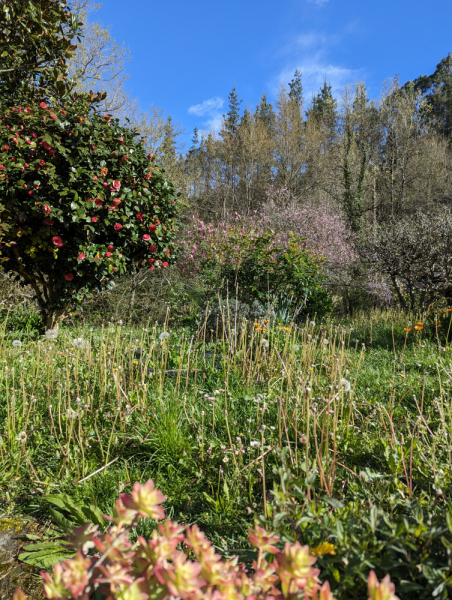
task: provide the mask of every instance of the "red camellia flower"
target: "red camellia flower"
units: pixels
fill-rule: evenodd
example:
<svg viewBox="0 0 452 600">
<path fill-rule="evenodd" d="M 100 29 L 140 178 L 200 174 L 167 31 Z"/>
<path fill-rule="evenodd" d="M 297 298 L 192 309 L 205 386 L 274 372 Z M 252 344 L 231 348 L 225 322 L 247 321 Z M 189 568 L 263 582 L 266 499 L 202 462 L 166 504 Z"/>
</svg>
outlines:
<svg viewBox="0 0 452 600">
<path fill-rule="evenodd" d="M 143 220 L 143 215 L 142 213 L 138 213 L 137 212 L 136 217 L 139 222 L 142 222 Z"/>
<path fill-rule="evenodd" d="M 170 251 L 168 248 L 166 251 L 166 252 L 167 257 L 170 253 Z"/>
<path fill-rule="evenodd" d="M 93 223 L 97 223 L 98 219 L 98 217 L 95 217 L 95 216 L 91 218 L 91 222 Z"/>
<path fill-rule="evenodd" d="M 27 193 L 31 196 L 33 195 L 33 190 L 31 190 Z"/>
<path fill-rule="evenodd" d="M 39 106 L 43 109 L 47 108 L 47 104 L 45 102 L 41 102 Z"/>
<path fill-rule="evenodd" d="M 74 277 L 73 273 L 69 273 L 64 276 L 67 281 L 71 281 L 75 278 Z"/>
<path fill-rule="evenodd" d="M 56 150 L 53 150 L 53 149 L 49 151 L 49 153 L 51 156 L 55 154 L 56 152 Z"/>
<path fill-rule="evenodd" d="M 145 241 L 149 241 L 150 239 L 150 235 L 148 234 L 144 234 L 142 238 Z"/>
<path fill-rule="evenodd" d="M 47 150 L 50 150 L 51 148 L 50 144 L 46 141 L 42 142 L 43 147 Z"/>
<path fill-rule="evenodd" d="M 103 185 L 105 188 L 110 186 L 109 185 L 107 182 L 106 182 L 104 182 Z"/>
<path fill-rule="evenodd" d="M 154 268 L 154 265 L 151 265 L 149 268 L 149 270 L 154 270 L 155 266 Z"/>
<path fill-rule="evenodd" d="M 99 207 L 102 207 L 102 202 L 99 198 L 95 198 L 94 201 L 95 205 Z"/>
<path fill-rule="evenodd" d="M 149 248 L 150 252 L 156 252 L 156 248 L 157 249 L 155 245 L 151 245 Z"/>
<path fill-rule="evenodd" d="M 111 245 L 109 245 L 108 248 L 109 251 L 113 251 L 114 247 Z"/>
<path fill-rule="evenodd" d="M 45 213 L 43 214 L 49 215 L 51 212 L 51 207 L 47 204 L 43 204 L 42 207 L 42 211 Z"/>
<path fill-rule="evenodd" d="M 59 248 L 63 246 L 63 242 L 61 238 L 62 237 L 56 236 L 55 235 L 52 239 L 52 243 L 57 247 Z"/>
<path fill-rule="evenodd" d="M 112 255 L 112 253 L 110 252 L 106 252 L 106 257 L 110 258 Z"/>
<path fill-rule="evenodd" d="M 168 267 L 168 262 L 163 262 L 163 267 Z"/>
<path fill-rule="evenodd" d="M 57 119 L 58 117 L 56 115 L 52 114 L 49 116 L 53 119 Z"/>
<path fill-rule="evenodd" d="M 153 258 L 149 258 L 148 260 L 149 264 L 151 264 L 156 260 Z"/>
<path fill-rule="evenodd" d="M 29 166 L 26 162 L 24 165 L 25 168 L 28 168 Z"/>
<path fill-rule="evenodd" d="M 122 224 L 118 223 L 114 225 L 114 230 L 116 231 L 120 231 L 122 228 Z"/>
<path fill-rule="evenodd" d="M 44 222 L 45 224 L 51 226 L 55 223 L 54 222 L 52 219 L 46 218 L 45 217 Z"/>
<path fill-rule="evenodd" d="M 10 150 L 8 149 L 10 148 L 9 145 L 5 145 L 4 147 L 6 150 Z"/>
<path fill-rule="evenodd" d="M 118 207 L 121 203 L 121 198 L 115 198 L 117 199 L 113 199 L 113 204 L 117 205 Z"/>
<path fill-rule="evenodd" d="M 39 162 L 40 167 L 41 166 L 45 166 L 46 162 L 45 164 L 45 161 L 41 159 Z"/>
<path fill-rule="evenodd" d="M 83 252 L 78 255 L 78 259 L 81 260 L 85 259 L 85 255 Z"/>
<path fill-rule="evenodd" d="M 121 184 L 120 181 L 114 180 L 112 184 L 112 186 L 115 190 L 119 190 L 121 188 Z"/>
<path fill-rule="evenodd" d="M 5 166 L 4 168 L 4 165 L 0 165 L 0 170 L 4 170 Z"/>
<path fill-rule="evenodd" d="M 151 232 L 155 232 L 156 230 L 156 225 L 153 224 L 149 226 L 149 231 Z"/>
</svg>

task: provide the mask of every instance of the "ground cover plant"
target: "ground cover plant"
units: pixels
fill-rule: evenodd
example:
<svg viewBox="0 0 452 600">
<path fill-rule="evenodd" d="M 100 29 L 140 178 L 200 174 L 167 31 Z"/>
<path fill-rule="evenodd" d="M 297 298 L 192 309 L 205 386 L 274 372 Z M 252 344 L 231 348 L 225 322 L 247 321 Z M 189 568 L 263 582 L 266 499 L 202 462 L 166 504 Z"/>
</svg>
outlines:
<svg viewBox="0 0 452 600">
<path fill-rule="evenodd" d="M 256 520 L 280 537 L 280 550 L 286 542 L 306 544 L 317 559 L 320 581 L 328 581 L 335 598 L 365 597 L 368 574 L 373 569 L 381 580 L 388 572 L 402 598 L 448 597 L 451 583 L 452 511 L 451 505 L 450 390 L 452 373 L 450 351 L 436 332 L 450 315 L 446 308 L 432 311 L 422 320 L 411 320 L 396 311 L 362 316 L 349 321 L 282 325 L 267 318 L 237 325 L 223 312 L 223 324 L 207 329 L 208 318 L 195 330 L 150 326 L 134 329 L 112 322 L 99 329 L 62 327 L 58 334 L 20 336 L 3 323 L 0 371 L 1 401 L 1 509 L 4 516 L 21 515 L 54 524 L 38 544 L 31 539 L 21 558 L 42 568 L 68 557 L 68 550 L 58 542 L 71 526 L 92 520 L 102 529 L 108 525 L 99 514 L 112 515 L 117 495 L 130 492 L 134 483 L 151 479 L 166 496 L 165 511 L 169 518 L 187 526 L 196 523 L 225 558 L 237 554 L 250 565 L 255 557 L 247 535 Z M 156 524 L 140 519 L 131 530 L 132 539 L 150 536 Z"/>
</svg>

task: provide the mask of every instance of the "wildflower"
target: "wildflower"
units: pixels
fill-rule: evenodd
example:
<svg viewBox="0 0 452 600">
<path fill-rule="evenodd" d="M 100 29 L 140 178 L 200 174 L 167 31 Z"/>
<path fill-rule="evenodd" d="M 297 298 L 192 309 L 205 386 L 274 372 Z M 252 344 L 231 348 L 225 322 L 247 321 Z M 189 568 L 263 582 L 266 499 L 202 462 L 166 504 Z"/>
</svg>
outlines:
<svg viewBox="0 0 452 600">
<path fill-rule="evenodd" d="M 332 544 L 328 542 L 323 542 L 311 550 L 311 555 L 314 556 L 320 556 L 328 554 L 332 555 L 336 555 L 336 552 L 334 550 L 334 544 Z"/>
<path fill-rule="evenodd" d="M 376 575 L 374 571 L 371 571 L 368 580 L 368 584 L 369 600 L 378 600 L 382 599 L 387 600 L 399 600 L 399 597 L 395 595 L 395 586 L 391 581 L 389 575 L 386 575 L 384 579 L 379 583 Z"/>
<path fill-rule="evenodd" d="M 260 326 L 260 324 L 258 323 L 254 323 L 254 326 L 257 330 Z"/>
<path fill-rule="evenodd" d="M 330 342 L 326 339 L 324 339 L 323 342 L 324 345 L 328 345 L 329 343 Z"/>
<path fill-rule="evenodd" d="M 309 323 L 309 327 L 315 327 L 316 324 L 315 321 L 310 321 Z"/>
<path fill-rule="evenodd" d="M 293 349 L 295 352 L 299 350 L 300 348 L 300 346 L 296 344 L 294 344 L 293 347 Z"/>
<path fill-rule="evenodd" d="M 87 343 L 83 338 L 77 338 L 72 341 L 72 345 L 76 348 L 79 349 L 83 349 L 86 347 Z"/>
<path fill-rule="evenodd" d="M 345 379 L 341 379 L 341 386 L 344 391 L 345 392 L 349 392 L 351 388 L 351 385 L 349 381 Z"/>
<path fill-rule="evenodd" d="M 12 342 L 12 346 L 15 347 L 20 347 L 22 346 L 22 342 L 19 340 L 15 340 Z"/>
<path fill-rule="evenodd" d="M 251 447 L 255 447 L 260 445 L 260 442 L 258 441 L 251 441 L 250 444 Z"/>
<path fill-rule="evenodd" d="M 54 329 L 48 329 L 45 334 L 46 339 L 51 340 L 53 340 L 57 338 L 58 336 L 58 330 Z"/>
<path fill-rule="evenodd" d="M 224 457 L 223 462 L 226 463 L 228 462 L 228 458 L 226 457 Z"/>
<path fill-rule="evenodd" d="M 77 412 L 72 409 L 69 408 L 66 413 L 68 419 L 70 420 L 74 420 L 77 418 L 78 414 Z"/>
<path fill-rule="evenodd" d="M 261 342 L 261 346 L 262 344 L 263 348 L 268 348 L 269 346 L 269 341 L 266 339 L 262 339 Z"/>
<path fill-rule="evenodd" d="M 162 341 L 163 341 L 169 338 L 170 336 L 170 334 L 169 333 L 164 331 L 159 336 L 159 340 Z"/>
<path fill-rule="evenodd" d="M 22 431 L 16 436 L 16 440 L 22 443 L 26 443 L 25 442 L 27 438 L 27 434 L 23 431 Z"/>
<path fill-rule="evenodd" d="M 417 325 L 413 328 L 417 331 L 421 331 L 423 328 L 423 326 Z"/>
<path fill-rule="evenodd" d="M 403 329 L 407 332 L 411 331 L 411 328 L 405 328 Z"/>
<path fill-rule="evenodd" d="M 447 312 L 452 312 L 452 308 L 447 308 Z"/>
</svg>

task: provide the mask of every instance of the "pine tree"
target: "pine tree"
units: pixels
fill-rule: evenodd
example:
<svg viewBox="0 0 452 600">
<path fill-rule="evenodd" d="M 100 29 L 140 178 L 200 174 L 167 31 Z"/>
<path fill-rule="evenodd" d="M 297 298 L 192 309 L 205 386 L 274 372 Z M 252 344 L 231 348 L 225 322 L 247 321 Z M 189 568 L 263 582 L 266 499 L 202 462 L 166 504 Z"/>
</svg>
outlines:
<svg viewBox="0 0 452 600">
<path fill-rule="evenodd" d="M 274 122 L 275 116 L 272 104 L 268 102 L 267 97 L 265 93 L 263 93 L 260 102 L 257 107 L 256 112 L 256 117 L 258 118 L 268 126 L 271 127 Z"/>
<path fill-rule="evenodd" d="M 301 79 L 303 74 L 297 69 L 294 74 L 293 80 L 289 83 L 289 98 L 294 101 L 295 101 L 298 106 L 301 110 L 303 103 L 303 88 Z"/>
<path fill-rule="evenodd" d="M 171 165 L 173 165 L 176 159 L 176 146 L 174 138 L 174 130 L 172 122 L 172 117 L 169 115 L 166 122 L 164 126 L 164 135 L 162 143 L 159 149 L 159 154 L 161 158 L 161 161 L 164 167 L 167 168 Z"/>
<path fill-rule="evenodd" d="M 338 123 L 337 102 L 332 93 L 332 87 L 325 79 L 323 86 L 318 94 L 313 98 L 312 103 L 308 116 L 313 116 L 319 124 L 324 126 L 326 128 L 328 135 L 328 140 L 331 141 L 336 137 L 336 128 Z"/>
<path fill-rule="evenodd" d="M 236 135 L 239 122 L 239 108 L 242 101 L 238 99 L 236 88 L 234 83 L 234 87 L 228 97 L 229 101 L 229 111 L 225 120 L 226 131 L 232 135 Z"/>
<path fill-rule="evenodd" d="M 438 132 L 443 133 L 448 137 L 452 137 L 452 57 L 450 52 L 447 57 L 443 58 L 436 67 L 435 71 L 432 75 L 419 77 L 413 82 L 408 82 L 404 87 L 413 89 L 421 92 L 427 103 L 427 107 L 423 110 L 426 120 L 428 120 Z"/>
</svg>

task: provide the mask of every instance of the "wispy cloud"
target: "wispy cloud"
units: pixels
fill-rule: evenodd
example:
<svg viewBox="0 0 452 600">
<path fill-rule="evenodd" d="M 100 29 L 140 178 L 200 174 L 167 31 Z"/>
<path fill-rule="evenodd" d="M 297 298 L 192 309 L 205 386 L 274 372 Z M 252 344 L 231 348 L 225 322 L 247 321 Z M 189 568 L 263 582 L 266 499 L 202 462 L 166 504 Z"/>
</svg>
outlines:
<svg viewBox="0 0 452 600">
<path fill-rule="evenodd" d="M 218 97 L 213 97 L 215 98 L 208 99 L 199 104 L 193 105 L 188 108 L 188 113 L 198 116 L 204 116 L 216 112 L 223 107 L 224 100 Z"/>
<path fill-rule="evenodd" d="M 329 0 L 309 0 L 311 3 L 315 4 L 320 7 L 323 6 L 328 3 Z"/>
<path fill-rule="evenodd" d="M 223 116 L 221 110 L 224 104 L 224 100 L 219 97 L 215 97 L 206 100 L 199 104 L 190 106 L 187 113 L 200 117 L 205 117 L 205 120 L 201 123 L 200 135 L 206 135 L 212 131 L 218 132 L 222 126 Z"/>
<path fill-rule="evenodd" d="M 336 63 L 331 52 L 334 46 L 340 43 L 344 43 L 344 37 L 348 34 L 326 34 L 322 32 L 308 31 L 299 34 L 292 40 L 281 48 L 279 55 L 285 63 L 284 67 L 273 81 L 273 85 L 281 83 L 287 83 L 291 80 L 296 69 L 301 70 L 304 96 L 308 103 L 313 95 L 317 94 L 325 79 L 331 84 L 335 95 L 348 83 L 364 79 L 364 69 L 350 68 L 346 65 Z"/>
</svg>

